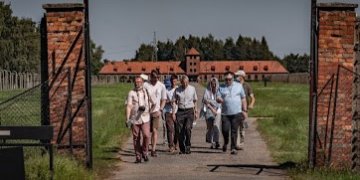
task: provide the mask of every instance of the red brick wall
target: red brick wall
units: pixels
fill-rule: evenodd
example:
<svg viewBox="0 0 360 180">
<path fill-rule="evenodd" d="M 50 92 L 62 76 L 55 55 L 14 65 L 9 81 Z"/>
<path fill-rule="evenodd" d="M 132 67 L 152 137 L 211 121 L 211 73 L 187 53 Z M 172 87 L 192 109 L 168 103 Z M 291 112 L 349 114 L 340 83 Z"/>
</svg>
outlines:
<svg viewBox="0 0 360 180">
<path fill-rule="evenodd" d="M 330 111 L 329 110 L 329 100 L 331 89 L 330 85 L 326 86 L 322 94 L 318 97 L 317 114 L 318 125 L 317 130 L 319 136 L 316 139 L 316 165 L 321 166 L 326 164 L 335 168 L 341 168 L 350 167 L 351 163 L 351 140 L 352 134 L 351 130 L 352 120 L 352 100 L 351 96 L 352 88 L 352 73 L 340 69 L 338 95 L 336 106 L 336 114 L 334 120 L 333 140 L 331 140 L 333 103 L 330 104 Z M 356 14 L 354 11 L 354 6 L 341 4 L 320 4 L 319 9 L 319 14 L 318 59 L 318 83 L 317 81 L 318 93 L 323 88 L 326 82 L 330 79 L 332 74 L 336 74 L 337 68 L 339 64 L 343 65 L 352 70 L 354 59 L 354 38 Z M 333 87 L 332 99 L 335 94 L 335 89 Z M 330 162 L 326 162 L 330 155 Z M 332 146 L 330 151 L 331 144 Z"/>
<path fill-rule="evenodd" d="M 55 83 L 49 91 L 50 107 L 50 122 L 54 127 L 54 143 L 57 139 L 62 125 L 64 130 L 70 119 L 68 115 L 64 115 L 68 98 L 71 98 L 71 114 L 73 115 L 85 95 L 85 73 L 84 42 L 84 34 L 82 30 L 84 23 L 84 19 L 83 4 L 47 4 L 42 7 L 46 10 L 45 16 L 46 20 L 47 35 L 48 65 L 49 79 L 51 80 L 55 79 Z M 81 145 L 85 145 L 86 141 L 86 122 L 85 105 L 84 103 L 75 117 L 72 128 L 73 144 Z M 69 134 L 68 132 L 61 142 L 60 145 L 69 145 Z M 85 155 L 85 150 L 81 148 L 75 151 L 82 155 Z M 68 93 L 69 88 L 69 83 L 73 85 L 71 94 Z M 70 82 L 68 81 L 67 76 L 68 69 L 70 69 Z M 60 71 L 61 72 L 58 77 L 53 75 Z M 70 50 L 74 40 L 75 42 L 71 52 Z M 68 58 L 65 57 L 68 53 Z"/>
</svg>

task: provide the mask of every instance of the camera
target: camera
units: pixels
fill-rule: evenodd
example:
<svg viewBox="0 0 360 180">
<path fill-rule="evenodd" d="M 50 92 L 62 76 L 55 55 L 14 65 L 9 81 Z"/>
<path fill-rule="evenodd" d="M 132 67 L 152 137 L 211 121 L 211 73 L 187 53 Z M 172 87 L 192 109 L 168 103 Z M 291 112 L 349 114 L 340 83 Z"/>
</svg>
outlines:
<svg viewBox="0 0 360 180">
<path fill-rule="evenodd" d="M 145 109 L 145 106 L 139 106 L 138 111 L 142 111 L 141 112 L 145 111 L 146 107 Z"/>
</svg>

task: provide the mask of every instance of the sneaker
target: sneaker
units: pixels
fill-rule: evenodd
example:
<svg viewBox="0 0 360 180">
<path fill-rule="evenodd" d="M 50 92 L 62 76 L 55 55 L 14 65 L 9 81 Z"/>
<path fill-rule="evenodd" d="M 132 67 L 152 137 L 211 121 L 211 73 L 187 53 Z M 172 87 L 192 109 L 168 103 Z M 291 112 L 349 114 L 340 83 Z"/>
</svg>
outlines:
<svg viewBox="0 0 360 180">
<path fill-rule="evenodd" d="M 146 155 L 144 155 L 143 158 L 145 162 L 148 162 L 149 160 L 148 156 Z"/>
<path fill-rule="evenodd" d="M 179 154 L 185 154 L 185 152 L 184 151 L 180 151 Z"/>
<path fill-rule="evenodd" d="M 220 146 L 221 145 L 217 142 L 216 141 L 215 148 L 216 149 L 218 149 Z"/>
<path fill-rule="evenodd" d="M 141 158 L 137 158 L 135 162 L 136 164 L 141 163 Z"/>
<path fill-rule="evenodd" d="M 227 151 L 227 146 L 225 144 L 222 149 L 224 153 L 225 152 Z"/>
<path fill-rule="evenodd" d="M 236 149 L 232 149 L 231 152 L 232 155 L 236 155 L 237 154 L 237 150 Z"/>
<path fill-rule="evenodd" d="M 242 150 L 245 149 L 241 146 L 238 145 L 234 148 L 237 150 Z"/>
<path fill-rule="evenodd" d="M 185 153 L 187 154 L 191 154 L 191 150 L 190 147 L 187 147 Z"/>
<path fill-rule="evenodd" d="M 175 148 L 173 147 L 172 146 L 169 150 L 169 151 L 171 154 L 175 153 Z"/>
<path fill-rule="evenodd" d="M 157 157 L 157 155 L 156 151 L 151 151 L 151 156 L 153 157 Z"/>
</svg>

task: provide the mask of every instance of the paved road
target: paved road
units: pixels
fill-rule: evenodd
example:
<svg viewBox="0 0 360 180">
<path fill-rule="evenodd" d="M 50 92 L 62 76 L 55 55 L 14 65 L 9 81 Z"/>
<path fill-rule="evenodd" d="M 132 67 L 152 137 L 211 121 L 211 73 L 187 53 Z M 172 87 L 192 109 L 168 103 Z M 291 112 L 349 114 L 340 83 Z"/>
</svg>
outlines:
<svg viewBox="0 0 360 180">
<path fill-rule="evenodd" d="M 193 128 L 192 143 L 192 153 L 188 155 L 172 155 L 167 152 L 168 148 L 166 145 L 158 144 L 158 157 L 154 158 L 150 158 L 149 162 L 138 164 L 134 163 L 135 159 L 131 137 L 127 142 L 119 153 L 120 159 L 117 170 L 113 172 L 109 179 L 133 180 L 156 179 L 168 180 L 169 179 L 204 179 L 208 180 L 229 179 L 288 179 L 286 171 L 279 169 L 277 164 L 273 162 L 265 143 L 256 129 L 257 124 L 255 118 L 250 118 L 248 122 L 249 127 L 246 131 L 245 149 L 241 151 L 236 155 L 230 155 L 229 149 L 225 154 L 221 149 L 214 150 L 210 149 L 210 145 L 205 142 L 205 137 L 206 125 L 204 121 L 198 121 L 197 125 Z M 197 90 L 199 98 L 203 95 L 204 88 L 196 84 L 193 84 Z M 159 144 L 163 142 L 160 136 Z"/>
</svg>

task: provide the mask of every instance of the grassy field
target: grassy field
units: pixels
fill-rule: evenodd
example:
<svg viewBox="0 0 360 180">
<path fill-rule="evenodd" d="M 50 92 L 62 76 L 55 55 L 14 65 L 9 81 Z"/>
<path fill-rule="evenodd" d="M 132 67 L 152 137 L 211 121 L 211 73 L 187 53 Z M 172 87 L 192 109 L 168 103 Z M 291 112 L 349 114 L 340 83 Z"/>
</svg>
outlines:
<svg viewBox="0 0 360 180">
<path fill-rule="evenodd" d="M 84 166 L 80 164 L 76 160 L 69 156 L 55 153 L 54 168 L 55 166 L 55 174 L 54 179 L 101 179 L 107 175 L 116 159 L 116 153 L 125 137 L 128 137 L 129 131 L 124 124 L 124 103 L 128 92 L 132 85 L 130 84 L 120 84 L 116 85 L 110 85 L 96 86 L 92 88 L 93 96 L 93 145 L 94 171 L 87 171 Z M 0 119 L 3 118 L 3 124 L 14 125 L 40 125 L 40 91 L 36 89 L 32 95 L 17 101 L 4 110 L 0 110 Z M 25 157 L 26 179 L 49 179 L 50 175 L 48 168 L 48 156 L 41 156 L 39 148 L 25 148 Z M 0 92 L 0 102 L 23 91 L 4 91 Z M 28 118 L 20 118 L 25 115 Z M 20 119 L 27 119 L 25 122 Z"/>
<path fill-rule="evenodd" d="M 120 84 L 116 85 L 111 85 L 97 86 L 93 87 L 93 141 L 94 163 L 95 177 L 102 177 L 107 175 L 113 164 L 113 162 L 118 161 L 115 157 L 117 153 L 122 142 L 129 136 L 130 132 L 125 126 L 125 109 L 124 105 L 126 97 L 128 92 L 131 88 L 133 84 Z"/>
<path fill-rule="evenodd" d="M 276 83 L 269 83 L 267 87 L 264 87 L 262 83 L 252 83 L 252 84 L 256 98 L 255 108 L 250 112 L 250 116 L 258 117 L 259 121 L 258 120 L 259 125 L 258 128 L 265 139 L 273 157 L 278 164 L 287 164 L 296 165 L 288 171 L 291 177 L 295 179 L 360 179 L 360 176 L 350 172 L 351 171 L 335 171 L 327 169 L 321 169 L 309 170 L 306 165 L 307 161 L 308 133 L 308 121 L 309 99 L 309 85 Z"/>
<path fill-rule="evenodd" d="M 250 115 L 259 117 L 259 129 L 268 140 L 268 144 L 272 150 L 272 157 L 278 162 L 283 163 L 290 161 L 298 163 L 307 159 L 307 155 L 308 115 L 308 99 L 309 101 L 308 92 L 308 86 L 306 85 L 289 84 L 269 83 L 267 87 L 264 87 L 262 83 L 256 83 L 252 85 L 256 96 L 256 102 L 254 110 L 252 110 Z"/>
</svg>

